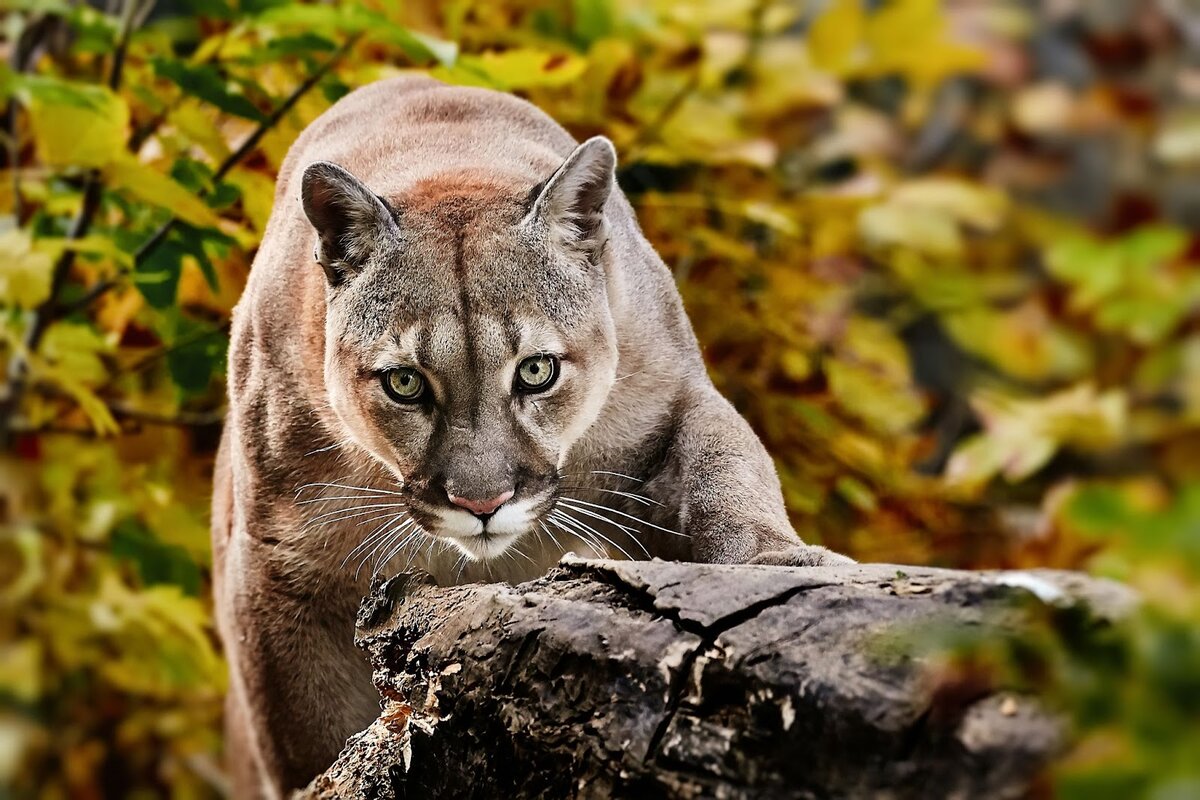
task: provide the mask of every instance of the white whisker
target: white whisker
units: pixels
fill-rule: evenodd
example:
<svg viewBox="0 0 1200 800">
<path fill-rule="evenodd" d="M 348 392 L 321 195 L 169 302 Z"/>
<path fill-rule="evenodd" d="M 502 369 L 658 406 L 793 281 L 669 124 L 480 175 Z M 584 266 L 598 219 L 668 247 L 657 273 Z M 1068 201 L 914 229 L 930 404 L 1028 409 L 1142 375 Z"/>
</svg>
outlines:
<svg viewBox="0 0 1200 800">
<path fill-rule="evenodd" d="M 359 514 L 327 521 L 318 526 L 327 528 L 332 525 L 348 520 L 366 516 L 366 518 L 358 522 L 354 523 L 352 527 L 356 528 L 373 523 L 379 520 L 388 519 L 399 519 L 403 517 L 406 512 L 402 512 L 382 511 L 384 512 L 366 512 Z M 301 531 L 307 531 L 311 526 L 306 525 Z M 385 526 L 392 523 L 388 522 Z M 328 533 L 326 538 L 329 538 Z"/>
<path fill-rule="evenodd" d="M 305 500 L 297 500 L 294 504 L 300 506 L 312 504 L 329 502 L 339 500 L 368 500 L 381 499 L 386 495 L 381 495 L 375 496 L 362 494 L 356 495 L 339 495 L 326 497 L 312 498 Z"/>
<path fill-rule="evenodd" d="M 386 522 L 366 537 L 352 550 L 347 555 L 343 561 L 342 566 L 354 555 L 375 542 L 386 539 L 390 534 L 390 530 L 395 526 L 404 522 L 404 512 L 397 514 L 384 514 L 383 516 L 388 518 Z M 366 524 L 365 521 L 359 525 Z"/>
<path fill-rule="evenodd" d="M 581 500 L 574 498 L 564 498 L 560 501 L 573 508 L 577 508 L 576 504 L 607 511 L 609 511 L 638 523 L 672 535 L 688 538 L 688 535 L 677 531 L 671 530 L 610 507 Z"/>
<path fill-rule="evenodd" d="M 378 574 L 382 568 L 419 534 L 420 528 L 410 529 L 416 522 L 411 519 L 388 532 L 388 536 L 361 559 L 359 571 L 368 561 L 372 561 L 373 556 L 382 549 L 381 555 L 373 561 L 372 576 Z"/>
<path fill-rule="evenodd" d="M 368 509 L 406 509 L 406 503 L 391 503 L 358 505 L 350 508 L 344 508 L 322 513 L 308 520 L 305 526 L 306 529 L 323 520 L 340 515 L 346 515 L 330 522 L 357 517 L 362 515 L 355 512 L 371 513 Z"/>
<path fill-rule="evenodd" d="M 583 534 L 568 527 L 552 512 L 548 519 L 551 524 L 569 536 L 576 538 L 582 541 L 590 548 L 597 557 L 604 557 L 608 555 L 607 551 L 602 551 L 601 546 L 588 535 Z"/>
<path fill-rule="evenodd" d="M 296 490 L 297 495 L 306 489 L 313 488 L 337 488 L 347 490 L 353 490 L 375 494 L 383 494 L 399 496 L 403 496 L 402 493 L 376 488 L 351 485 L 342 483 L 324 482 L 316 482 L 303 485 Z"/>
<path fill-rule="evenodd" d="M 337 449 L 347 444 L 349 440 L 343 440 L 327 446 L 310 451 L 304 454 L 305 457 Z"/>
<path fill-rule="evenodd" d="M 594 527 L 587 525 L 581 521 L 561 511 L 559 513 L 568 520 L 586 529 L 595 536 L 614 547 L 625 556 L 627 560 L 635 560 L 627 551 L 614 541 L 598 531 Z M 602 517 L 598 517 L 601 521 L 612 522 Z M 582 509 L 575 509 L 585 513 Z M 635 538 L 634 541 L 641 545 Z"/>
<path fill-rule="evenodd" d="M 627 525 L 611 519 L 607 517 L 588 510 L 574 506 L 564 506 L 564 508 L 568 507 L 578 512 L 617 528 L 628 535 L 636 541 L 635 535 L 638 531 Z M 557 509 L 562 513 L 564 509 Z"/>
<path fill-rule="evenodd" d="M 593 470 L 590 474 L 608 475 L 622 478 L 640 483 L 645 483 L 643 479 L 638 478 L 614 471 L 602 470 Z"/>
<path fill-rule="evenodd" d="M 561 544 L 549 529 L 546 527 L 544 522 L 540 521 L 538 523 L 539 527 L 553 542 L 560 552 L 565 552 Z"/>
<path fill-rule="evenodd" d="M 655 505 L 665 508 L 664 504 L 643 495 L 617 490 L 607 489 L 598 487 L 580 486 L 566 486 L 562 489 L 573 490 L 601 492 L 621 496 L 635 501 L 645 505 Z"/>
<path fill-rule="evenodd" d="M 533 559 L 514 545 L 514 546 L 509 548 L 507 552 L 518 555 L 532 565 L 536 565 Z"/>
</svg>

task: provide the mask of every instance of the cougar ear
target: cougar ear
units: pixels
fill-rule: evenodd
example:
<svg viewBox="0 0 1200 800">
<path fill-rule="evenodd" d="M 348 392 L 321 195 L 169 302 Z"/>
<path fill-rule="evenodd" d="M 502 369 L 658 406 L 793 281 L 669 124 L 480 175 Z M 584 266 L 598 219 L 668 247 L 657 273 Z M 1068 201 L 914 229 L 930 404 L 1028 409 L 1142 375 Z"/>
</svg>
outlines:
<svg viewBox="0 0 1200 800">
<path fill-rule="evenodd" d="M 301 197 L 305 214 L 319 234 L 319 242 L 315 254 L 331 285 L 338 285 L 356 272 L 381 240 L 398 232 L 393 213 L 384 200 L 373 193 L 359 180 L 343 168 L 328 162 L 315 162 L 306 168 L 302 176 Z"/>
<path fill-rule="evenodd" d="M 615 182 L 616 152 L 610 140 L 602 136 L 596 136 L 579 145 L 541 188 L 532 206 L 531 216 L 545 224 L 555 242 L 586 255 L 589 261 L 595 261 L 602 249 L 607 233 L 603 214 L 604 208 Z"/>
</svg>

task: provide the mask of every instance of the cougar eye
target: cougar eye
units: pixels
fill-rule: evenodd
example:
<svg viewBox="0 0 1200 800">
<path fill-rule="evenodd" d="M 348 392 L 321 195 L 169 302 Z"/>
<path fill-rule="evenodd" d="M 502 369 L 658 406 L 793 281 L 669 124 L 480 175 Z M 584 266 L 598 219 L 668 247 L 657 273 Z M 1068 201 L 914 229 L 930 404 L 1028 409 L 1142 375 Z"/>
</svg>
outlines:
<svg viewBox="0 0 1200 800">
<path fill-rule="evenodd" d="M 517 388 L 526 392 L 537 392 L 544 391 L 552 385 L 557 377 L 558 367 L 558 361 L 553 355 L 540 354 L 524 359 L 520 364 L 517 371 Z"/>
<path fill-rule="evenodd" d="M 420 401 L 425 393 L 425 381 L 420 372 L 411 368 L 398 368 L 384 371 L 381 376 L 381 382 L 386 393 L 395 401 L 401 403 L 412 403 Z"/>
</svg>

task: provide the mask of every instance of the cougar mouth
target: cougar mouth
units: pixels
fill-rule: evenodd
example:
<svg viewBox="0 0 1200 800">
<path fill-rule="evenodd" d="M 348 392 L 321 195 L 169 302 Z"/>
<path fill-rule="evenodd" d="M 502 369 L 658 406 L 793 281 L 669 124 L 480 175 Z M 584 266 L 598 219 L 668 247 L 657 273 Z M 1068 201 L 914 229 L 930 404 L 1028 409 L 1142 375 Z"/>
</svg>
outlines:
<svg viewBox="0 0 1200 800">
<path fill-rule="evenodd" d="M 445 537 L 471 560 L 482 561 L 499 557 L 520 538 L 520 534 L 503 534 L 491 533 L 485 530 L 477 534 L 470 536 L 456 536 Z"/>
</svg>

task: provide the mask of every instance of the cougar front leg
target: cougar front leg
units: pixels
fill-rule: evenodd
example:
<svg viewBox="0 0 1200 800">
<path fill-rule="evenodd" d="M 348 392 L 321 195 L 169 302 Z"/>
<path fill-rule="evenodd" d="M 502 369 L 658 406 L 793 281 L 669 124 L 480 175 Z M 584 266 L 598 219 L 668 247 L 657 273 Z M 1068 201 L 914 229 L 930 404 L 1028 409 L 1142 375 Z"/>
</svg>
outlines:
<svg viewBox="0 0 1200 800">
<path fill-rule="evenodd" d="M 224 623 L 221 628 L 234 634 L 225 641 L 231 669 L 229 740 L 243 748 L 229 753 L 236 797 L 284 798 L 334 762 L 347 737 L 367 727 L 379 712 L 378 695 L 372 684 L 369 665 L 353 644 L 354 606 L 341 603 L 332 607 L 327 596 L 317 595 L 311 580 L 284 577 L 279 564 L 272 564 L 263 547 L 253 543 L 244 546 L 255 549 L 252 558 L 237 559 L 256 568 L 224 582 L 230 593 L 223 599 L 222 617 L 228 615 L 233 624 Z"/>
<path fill-rule="evenodd" d="M 806 545 L 796 535 L 787 517 L 779 481 L 770 457 L 748 424 L 725 399 L 710 389 L 692 405 L 677 432 L 673 454 L 681 484 L 681 525 L 691 536 L 692 554 L 696 561 L 712 563 L 760 563 L 799 566 L 848 564 L 854 561 L 821 547 Z"/>
</svg>

